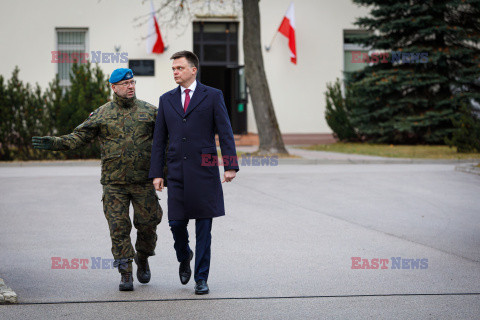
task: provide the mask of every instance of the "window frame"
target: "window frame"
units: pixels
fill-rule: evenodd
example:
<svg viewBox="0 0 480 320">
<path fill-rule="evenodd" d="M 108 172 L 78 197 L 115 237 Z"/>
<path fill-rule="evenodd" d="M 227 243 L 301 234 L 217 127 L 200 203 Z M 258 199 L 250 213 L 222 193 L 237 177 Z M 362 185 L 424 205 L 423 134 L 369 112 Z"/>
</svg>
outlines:
<svg viewBox="0 0 480 320">
<path fill-rule="evenodd" d="M 86 52 L 86 53 L 90 52 L 89 47 L 89 31 L 88 27 L 56 27 L 55 30 L 55 47 L 57 52 L 64 50 L 63 45 L 59 45 L 59 33 L 64 32 L 81 32 L 85 33 L 84 44 L 82 49 L 85 50 L 81 52 Z M 60 86 L 65 87 L 67 87 L 71 85 L 70 79 L 68 76 L 68 79 L 60 79 L 60 80 Z M 56 63 L 56 73 L 59 77 L 60 78 L 60 63 Z"/>
</svg>

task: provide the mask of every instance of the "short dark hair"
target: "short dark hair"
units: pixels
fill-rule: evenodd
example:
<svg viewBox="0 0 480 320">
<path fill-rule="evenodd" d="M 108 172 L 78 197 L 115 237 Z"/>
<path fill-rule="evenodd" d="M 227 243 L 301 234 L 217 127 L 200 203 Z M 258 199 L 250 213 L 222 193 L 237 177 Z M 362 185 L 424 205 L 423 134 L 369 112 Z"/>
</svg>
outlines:
<svg viewBox="0 0 480 320">
<path fill-rule="evenodd" d="M 190 66 L 193 66 L 197 68 L 198 70 L 199 66 L 199 60 L 197 56 L 192 52 L 184 50 L 185 51 L 180 51 L 173 54 L 170 58 L 172 60 L 178 59 L 184 57 L 189 62 Z"/>
</svg>

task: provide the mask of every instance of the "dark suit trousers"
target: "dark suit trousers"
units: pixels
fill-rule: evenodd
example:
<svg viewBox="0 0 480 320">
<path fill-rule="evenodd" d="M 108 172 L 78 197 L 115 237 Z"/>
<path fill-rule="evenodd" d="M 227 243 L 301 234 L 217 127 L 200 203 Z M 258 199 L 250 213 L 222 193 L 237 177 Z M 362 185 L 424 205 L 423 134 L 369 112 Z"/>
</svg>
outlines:
<svg viewBox="0 0 480 320">
<path fill-rule="evenodd" d="M 207 281 L 209 272 L 211 253 L 211 238 L 212 218 L 206 218 L 204 219 L 195 219 L 196 223 L 196 238 L 195 263 L 194 278 L 196 282 L 203 280 Z M 187 227 L 189 220 L 170 220 L 169 223 L 174 239 L 174 246 L 178 262 L 181 262 L 189 258 L 189 254 L 191 250 L 189 246 L 189 237 Z"/>
</svg>

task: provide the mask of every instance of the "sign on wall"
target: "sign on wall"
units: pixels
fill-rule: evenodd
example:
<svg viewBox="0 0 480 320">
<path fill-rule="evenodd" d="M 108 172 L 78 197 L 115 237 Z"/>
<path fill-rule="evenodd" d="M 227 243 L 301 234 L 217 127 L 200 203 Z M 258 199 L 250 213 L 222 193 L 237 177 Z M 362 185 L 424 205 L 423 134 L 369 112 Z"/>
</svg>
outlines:
<svg viewBox="0 0 480 320">
<path fill-rule="evenodd" d="M 155 76 L 155 62 L 153 59 L 143 60 L 139 60 L 129 59 L 129 67 L 133 72 L 135 76 Z"/>
</svg>

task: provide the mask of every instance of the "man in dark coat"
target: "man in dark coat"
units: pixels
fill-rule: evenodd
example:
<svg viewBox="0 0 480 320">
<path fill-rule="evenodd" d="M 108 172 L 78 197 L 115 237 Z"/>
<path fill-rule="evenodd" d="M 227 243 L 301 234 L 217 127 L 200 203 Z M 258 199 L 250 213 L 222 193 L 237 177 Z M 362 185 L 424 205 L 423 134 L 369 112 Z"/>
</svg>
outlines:
<svg viewBox="0 0 480 320">
<path fill-rule="evenodd" d="M 190 51 L 180 51 L 171 56 L 174 79 L 179 86 L 175 89 L 160 96 L 153 143 L 149 177 L 153 179 L 155 189 L 161 191 L 164 186 L 164 156 L 166 151 L 168 190 L 168 213 L 169 223 L 173 236 L 177 259 L 180 263 L 179 272 L 181 284 L 187 284 L 191 276 L 190 262 L 194 255 L 189 246 L 187 226 L 189 219 L 196 219 L 196 245 L 194 278 L 196 282 L 195 294 L 207 294 L 209 290 L 207 283 L 209 273 L 212 218 L 225 215 L 223 193 L 217 161 L 217 152 L 214 133 L 218 132 L 224 167 L 224 178 L 222 182 L 230 182 L 235 178 L 238 167 L 233 133 L 221 90 L 203 85 L 195 80 L 199 64 L 197 56 Z"/>
</svg>

